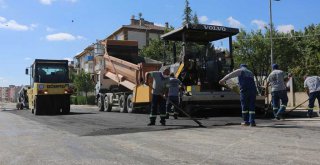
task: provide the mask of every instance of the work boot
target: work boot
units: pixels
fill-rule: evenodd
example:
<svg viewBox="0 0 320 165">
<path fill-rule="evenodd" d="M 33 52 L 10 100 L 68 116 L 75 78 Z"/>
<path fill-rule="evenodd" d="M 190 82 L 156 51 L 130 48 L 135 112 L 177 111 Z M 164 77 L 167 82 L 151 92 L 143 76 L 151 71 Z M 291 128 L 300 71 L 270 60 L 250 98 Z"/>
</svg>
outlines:
<svg viewBox="0 0 320 165">
<path fill-rule="evenodd" d="M 148 126 L 152 126 L 155 125 L 156 118 L 152 117 L 150 119 L 150 124 L 149 122 Z"/>
<path fill-rule="evenodd" d="M 164 118 L 169 119 L 169 115 L 170 117 L 169 113 L 166 113 L 166 117 Z"/>
<path fill-rule="evenodd" d="M 155 125 L 155 121 L 150 121 L 150 123 L 146 126 L 151 126 Z"/>
<path fill-rule="evenodd" d="M 161 118 L 160 122 L 162 126 L 165 126 L 166 124 L 166 122 L 164 118 Z"/>
<path fill-rule="evenodd" d="M 242 121 L 241 126 L 248 126 L 251 125 L 247 122 L 243 122 Z"/>
</svg>

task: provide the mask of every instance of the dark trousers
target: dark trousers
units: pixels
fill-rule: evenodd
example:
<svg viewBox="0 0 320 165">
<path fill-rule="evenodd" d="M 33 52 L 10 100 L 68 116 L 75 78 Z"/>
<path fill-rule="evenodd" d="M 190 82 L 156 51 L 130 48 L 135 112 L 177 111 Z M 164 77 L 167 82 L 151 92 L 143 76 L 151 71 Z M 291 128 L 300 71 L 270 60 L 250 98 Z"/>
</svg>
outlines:
<svg viewBox="0 0 320 165">
<path fill-rule="evenodd" d="M 316 91 L 316 92 L 309 93 L 309 98 L 308 113 L 311 117 L 312 116 L 312 112 L 313 114 L 315 100 L 317 99 L 318 101 L 319 107 L 320 105 L 320 91 Z"/>
<path fill-rule="evenodd" d="M 154 95 L 153 93 L 152 98 L 151 107 L 150 120 L 151 122 L 155 122 L 157 116 L 158 110 L 159 110 L 161 121 L 165 121 L 166 113 L 166 109 L 165 107 L 166 103 L 164 98 L 162 97 L 164 96 L 158 95 Z"/>
<path fill-rule="evenodd" d="M 285 112 L 288 101 L 287 91 L 286 90 L 282 90 L 280 91 L 274 91 L 270 94 L 272 94 L 272 101 L 274 116 L 277 117 L 280 115 L 281 115 Z M 280 102 L 281 100 L 281 104 L 280 106 Z"/>
<path fill-rule="evenodd" d="M 254 90 L 250 90 L 252 91 L 241 91 L 240 93 L 240 97 L 242 113 L 242 117 L 245 123 L 249 124 L 250 123 L 254 124 L 255 122 L 255 109 L 256 91 Z"/>
<path fill-rule="evenodd" d="M 176 104 L 174 105 L 179 106 L 179 97 L 177 96 L 170 96 L 167 98 L 166 107 L 166 113 L 173 113 L 178 114 L 178 112 L 175 106 L 173 106 L 173 104 Z M 172 105 L 173 107 L 173 111 L 172 109 Z"/>
</svg>

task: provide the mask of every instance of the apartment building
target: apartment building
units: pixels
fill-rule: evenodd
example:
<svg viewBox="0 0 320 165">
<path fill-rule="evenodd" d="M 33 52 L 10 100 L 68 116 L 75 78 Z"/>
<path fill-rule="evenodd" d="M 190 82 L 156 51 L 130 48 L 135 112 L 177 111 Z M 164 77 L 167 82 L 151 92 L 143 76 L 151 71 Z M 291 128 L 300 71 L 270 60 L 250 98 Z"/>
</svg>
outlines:
<svg viewBox="0 0 320 165">
<path fill-rule="evenodd" d="M 133 40 L 138 41 L 138 45 L 139 49 L 140 49 L 149 44 L 150 39 L 160 39 L 160 37 L 168 26 L 168 23 L 165 24 L 166 27 L 158 26 L 151 22 L 147 21 L 142 18 L 136 19 L 132 16 L 130 20 L 130 25 L 123 25 L 118 29 L 110 35 L 103 40 Z M 84 70 L 87 73 L 94 75 L 99 73 L 104 68 L 105 62 L 103 57 L 104 53 L 104 47 L 98 39 L 95 43 L 89 46 L 80 53 L 74 57 L 74 66 L 78 74 L 80 70 Z"/>
<path fill-rule="evenodd" d="M 136 19 L 133 15 L 130 20 L 130 24 L 128 25 L 124 25 L 107 37 L 106 39 L 115 40 L 134 40 L 138 41 L 138 45 L 139 49 L 141 49 L 145 46 L 149 44 L 150 39 L 160 39 L 160 37 L 168 26 L 168 23 L 166 23 L 166 27 L 156 25 L 152 22 L 147 21 L 142 18 Z"/>
<path fill-rule="evenodd" d="M 15 102 L 17 101 L 18 93 L 21 88 L 21 86 L 9 85 L 9 87 L 0 87 L 0 101 Z"/>
<path fill-rule="evenodd" d="M 93 49 L 94 49 L 93 45 L 91 45 L 86 48 L 80 53 L 74 57 L 74 68 L 75 68 L 77 73 L 79 73 L 81 70 L 87 73 L 89 73 L 93 74 L 94 72 L 94 62 Z"/>
</svg>

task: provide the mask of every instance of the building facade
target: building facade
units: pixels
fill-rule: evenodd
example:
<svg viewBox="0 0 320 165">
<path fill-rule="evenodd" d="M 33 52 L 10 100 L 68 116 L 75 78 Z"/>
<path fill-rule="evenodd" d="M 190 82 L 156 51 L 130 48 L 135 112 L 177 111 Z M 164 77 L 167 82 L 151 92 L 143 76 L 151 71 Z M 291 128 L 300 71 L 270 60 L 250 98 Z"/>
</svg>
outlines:
<svg viewBox="0 0 320 165">
<path fill-rule="evenodd" d="M 156 25 L 152 22 L 147 21 L 142 18 L 141 18 L 137 20 L 133 15 L 130 20 L 132 22 L 128 25 L 123 25 L 117 30 L 106 38 L 106 39 L 113 40 L 133 40 L 138 41 L 138 46 L 141 50 L 144 46 L 148 45 L 150 40 L 155 39 L 160 39 L 160 35 L 164 34 L 166 28 L 168 28 L 168 23 L 166 23 L 166 27 L 158 26 Z"/>
<path fill-rule="evenodd" d="M 147 21 L 142 18 L 136 20 L 133 15 L 130 20 L 130 25 L 124 25 L 110 35 L 105 38 L 105 39 L 100 41 L 98 40 L 93 44 L 89 46 L 80 53 L 74 57 L 74 66 L 78 74 L 82 70 L 93 75 L 100 74 L 101 70 L 104 69 L 105 62 L 104 57 L 104 47 L 101 43 L 101 41 L 108 40 L 131 40 L 138 41 L 138 46 L 140 50 L 145 46 L 149 44 L 150 40 L 155 39 L 160 39 L 160 36 L 164 33 L 166 28 L 168 28 L 168 23 L 165 23 L 166 27 L 158 26 L 151 22 Z"/>
</svg>

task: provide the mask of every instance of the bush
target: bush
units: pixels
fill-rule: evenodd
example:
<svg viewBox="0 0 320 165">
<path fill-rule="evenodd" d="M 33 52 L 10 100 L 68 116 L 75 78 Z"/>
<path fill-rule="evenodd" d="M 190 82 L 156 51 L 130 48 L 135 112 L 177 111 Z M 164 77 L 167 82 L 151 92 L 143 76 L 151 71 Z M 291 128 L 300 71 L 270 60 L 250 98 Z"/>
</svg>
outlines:
<svg viewBox="0 0 320 165">
<path fill-rule="evenodd" d="M 78 105 L 76 104 L 78 104 L 77 101 L 77 96 L 71 96 L 70 101 L 71 101 L 70 104 Z"/>
<path fill-rule="evenodd" d="M 71 104 L 78 105 L 85 105 L 87 103 L 89 105 L 95 105 L 95 96 L 88 96 L 87 101 L 86 103 L 86 99 L 85 96 L 71 96 Z"/>
<path fill-rule="evenodd" d="M 86 101 L 85 96 L 77 96 L 76 98 L 78 105 L 85 105 L 86 103 Z"/>
<path fill-rule="evenodd" d="M 90 105 L 95 105 L 95 104 L 96 100 L 95 102 L 96 97 L 94 96 L 88 96 L 87 100 L 87 104 Z"/>
</svg>

